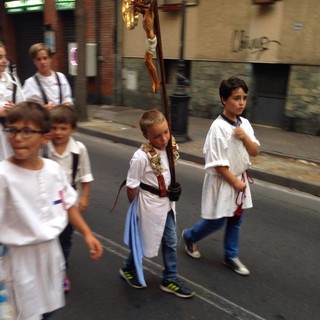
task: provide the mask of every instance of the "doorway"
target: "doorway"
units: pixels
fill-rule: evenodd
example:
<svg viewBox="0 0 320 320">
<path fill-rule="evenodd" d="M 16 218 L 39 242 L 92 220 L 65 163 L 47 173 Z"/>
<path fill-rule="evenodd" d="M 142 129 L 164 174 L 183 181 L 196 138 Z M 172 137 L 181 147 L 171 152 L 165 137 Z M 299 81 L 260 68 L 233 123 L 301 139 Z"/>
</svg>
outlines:
<svg viewBox="0 0 320 320">
<path fill-rule="evenodd" d="M 287 86 L 290 67 L 289 65 L 281 64 L 253 64 L 253 72 L 255 91 L 255 102 L 253 108 L 253 113 L 252 122 L 254 123 L 279 127 L 283 127 L 284 123 L 284 117 L 285 103 L 287 92 Z"/>
</svg>

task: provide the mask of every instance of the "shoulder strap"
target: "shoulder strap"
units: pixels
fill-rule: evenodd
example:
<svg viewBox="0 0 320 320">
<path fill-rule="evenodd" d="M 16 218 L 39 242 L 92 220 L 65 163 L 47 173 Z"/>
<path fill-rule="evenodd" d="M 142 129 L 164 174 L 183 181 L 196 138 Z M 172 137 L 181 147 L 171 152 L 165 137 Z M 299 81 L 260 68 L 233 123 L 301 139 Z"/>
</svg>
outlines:
<svg viewBox="0 0 320 320">
<path fill-rule="evenodd" d="M 16 101 L 16 96 L 17 88 L 16 79 L 15 79 L 13 74 L 11 73 L 8 74 L 11 76 L 13 83 L 13 90 L 12 97 L 12 101 L 15 105 Z"/>
<path fill-rule="evenodd" d="M 49 154 L 48 149 L 49 148 L 47 144 L 46 144 L 42 146 L 41 151 L 41 156 L 44 158 L 49 158 Z"/>
<path fill-rule="evenodd" d="M 76 190 L 76 187 L 75 180 L 78 167 L 79 158 L 79 154 L 75 153 L 71 153 L 72 155 L 72 184 L 71 182 L 72 187 Z"/>
<path fill-rule="evenodd" d="M 35 73 L 34 77 L 37 84 L 41 92 L 43 98 L 44 104 L 48 104 L 48 100 L 43 88 L 37 75 Z"/>
<path fill-rule="evenodd" d="M 152 145 L 149 145 L 149 149 L 147 151 L 146 148 L 146 144 L 143 144 L 142 146 L 142 150 L 146 152 L 152 168 L 157 178 L 159 188 L 160 192 L 160 197 L 166 197 L 167 195 L 167 191 L 165 181 L 162 173 L 160 171 L 160 175 L 158 172 L 156 172 L 154 161 L 153 161 L 155 157 L 158 157 L 159 162 L 156 163 L 159 164 L 161 167 L 161 160 L 159 156 L 156 151 Z"/>
<path fill-rule="evenodd" d="M 56 77 L 59 88 L 59 99 L 61 105 L 62 103 L 62 91 L 60 79 L 57 72 L 55 72 Z"/>
</svg>

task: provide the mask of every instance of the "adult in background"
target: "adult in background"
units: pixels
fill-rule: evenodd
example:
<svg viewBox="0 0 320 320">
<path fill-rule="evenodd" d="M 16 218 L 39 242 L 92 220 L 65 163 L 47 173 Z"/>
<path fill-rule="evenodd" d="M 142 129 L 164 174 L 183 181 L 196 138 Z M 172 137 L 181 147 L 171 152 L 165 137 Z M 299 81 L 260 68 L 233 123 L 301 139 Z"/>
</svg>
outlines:
<svg viewBox="0 0 320 320">
<path fill-rule="evenodd" d="M 11 148 L 9 145 L 7 138 L 2 129 L 4 128 L 5 123 L 5 119 L 7 115 L 7 111 L 18 102 L 24 101 L 24 98 L 20 84 L 17 78 L 11 73 L 7 71 L 8 62 L 6 52 L 5 46 L 0 43 L 0 161 L 8 157 L 11 153 Z"/>
<path fill-rule="evenodd" d="M 73 104 L 71 88 L 64 74 L 53 71 L 51 67 L 52 61 L 52 53 L 49 47 L 42 43 L 36 43 L 30 47 L 29 54 L 37 69 L 37 73 L 26 80 L 23 86 L 23 90 L 26 100 L 34 102 L 42 105 L 49 110 L 58 105 L 62 104 L 69 105 Z"/>
</svg>

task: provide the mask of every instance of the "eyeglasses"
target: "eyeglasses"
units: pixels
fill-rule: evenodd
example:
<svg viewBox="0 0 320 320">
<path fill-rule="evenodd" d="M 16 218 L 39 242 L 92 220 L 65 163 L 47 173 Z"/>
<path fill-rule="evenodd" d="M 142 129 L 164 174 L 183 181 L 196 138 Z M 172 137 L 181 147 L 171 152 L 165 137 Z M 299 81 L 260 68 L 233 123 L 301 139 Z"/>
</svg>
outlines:
<svg viewBox="0 0 320 320">
<path fill-rule="evenodd" d="M 9 138 L 15 138 L 18 133 L 20 133 L 22 138 L 25 139 L 29 139 L 36 133 L 42 134 L 45 133 L 43 130 L 34 130 L 27 127 L 25 128 L 19 129 L 13 128 L 7 127 L 9 128 L 4 128 L 3 131 L 6 132 Z"/>
</svg>

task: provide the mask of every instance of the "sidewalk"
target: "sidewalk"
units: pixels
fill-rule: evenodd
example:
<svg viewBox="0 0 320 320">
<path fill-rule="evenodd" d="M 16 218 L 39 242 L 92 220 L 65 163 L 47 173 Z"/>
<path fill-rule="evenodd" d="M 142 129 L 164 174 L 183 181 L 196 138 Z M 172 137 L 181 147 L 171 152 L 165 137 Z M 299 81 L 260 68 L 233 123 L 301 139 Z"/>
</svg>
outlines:
<svg viewBox="0 0 320 320">
<path fill-rule="evenodd" d="M 254 178 L 312 194 L 320 197 L 320 137 L 289 132 L 276 128 L 258 125 L 253 125 L 255 134 L 261 145 L 259 155 L 252 159 L 252 166 L 251 173 Z M 105 105 L 100 106 L 90 105 L 88 107 L 90 122 L 79 122 L 79 132 L 81 132 L 132 146 L 139 147 L 144 140 L 140 130 L 138 122 L 140 116 L 145 110 L 124 107 Z M 213 120 L 194 117 L 188 117 L 188 130 L 187 134 L 191 141 L 179 143 L 181 159 L 203 164 L 204 162 L 202 151 L 203 144 L 208 130 Z"/>
</svg>

